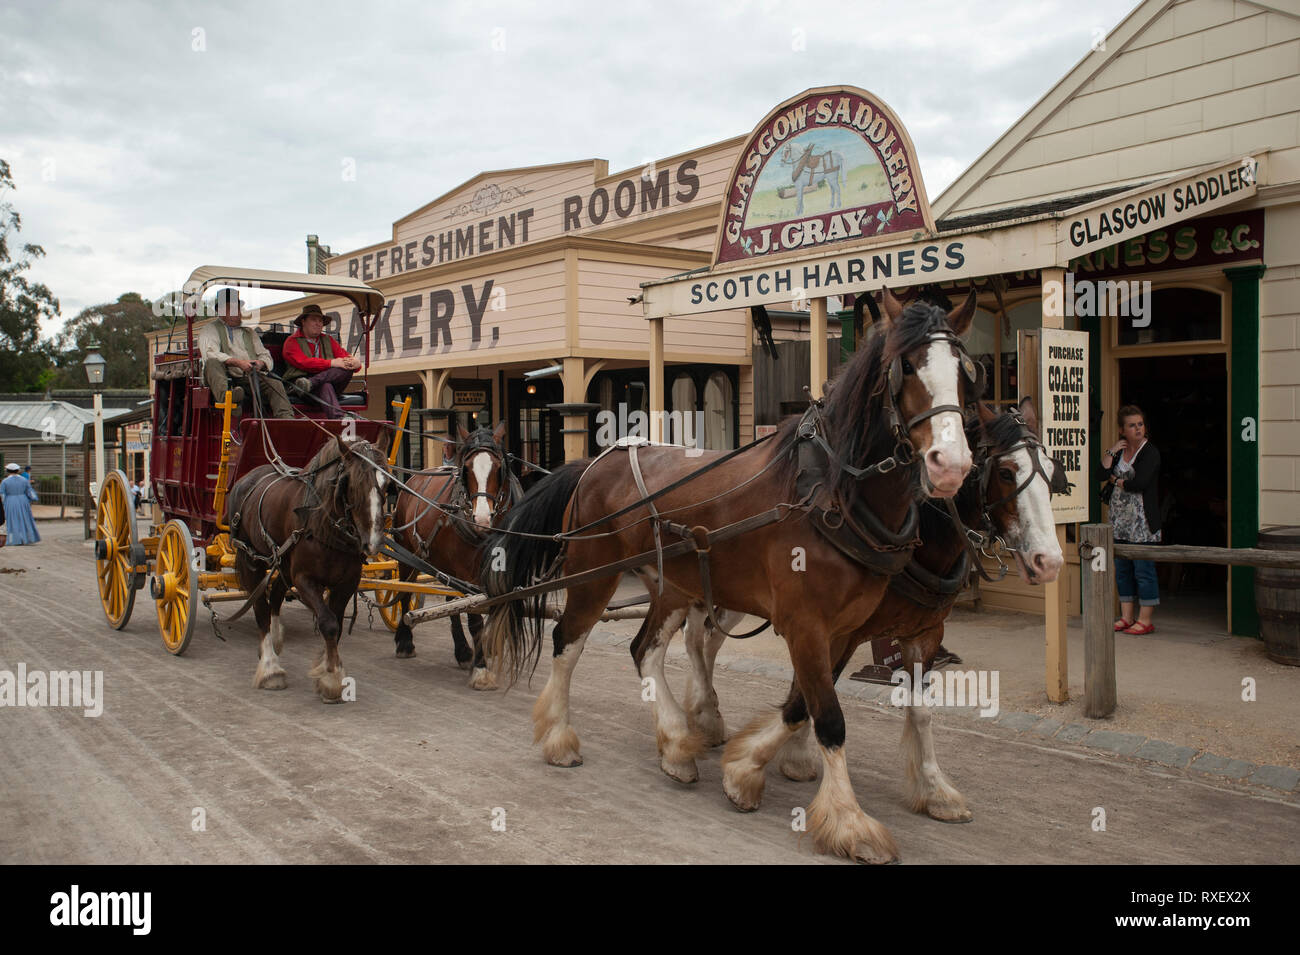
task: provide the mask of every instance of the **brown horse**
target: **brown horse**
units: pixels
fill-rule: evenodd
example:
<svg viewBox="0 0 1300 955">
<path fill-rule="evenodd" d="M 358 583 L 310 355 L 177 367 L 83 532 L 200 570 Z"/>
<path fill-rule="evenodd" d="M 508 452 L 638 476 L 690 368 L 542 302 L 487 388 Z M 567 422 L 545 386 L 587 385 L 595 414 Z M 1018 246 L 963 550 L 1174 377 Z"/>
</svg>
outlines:
<svg viewBox="0 0 1300 955">
<path fill-rule="evenodd" d="M 860 644 L 875 637 L 894 637 L 901 647 L 905 673 L 913 678 L 919 667 L 928 668 L 943 639 L 945 622 L 970 571 L 973 555 L 967 532 L 973 529 L 983 547 L 1011 551 L 1022 579 L 1031 585 L 1056 580 L 1063 563 L 1049 501 L 1051 492 L 1063 490 L 1064 469 L 1043 451 L 1032 410 L 1023 418 L 1013 411 L 998 415 L 981 404 L 968 429 L 968 441 L 977 447 L 975 466 L 953 503 L 961 527 L 946 509 L 928 503 L 921 508 L 920 529 L 921 543 L 905 571 L 890 579 L 889 589 L 871 617 L 840 646 L 832 645 L 833 677 L 837 679 Z M 923 705 L 907 705 L 903 737 L 909 808 L 943 821 L 962 822 L 972 818 L 963 798 L 940 770 L 935 755 L 929 709 Z M 712 683 L 713 664 L 725 634 L 709 625 L 701 608 L 692 608 L 686 627 L 691 676 L 686 695 L 688 722 L 714 746 L 725 739 L 725 730 Z M 814 780 L 820 760 L 806 724 L 775 756 L 781 773 L 791 780 Z M 764 736 L 781 714 L 760 717 L 730 742 L 723 765 L 753 758 L 750 741 Z M 782 711 L 803 706 L 798 685 L 792 685 Z M 725 628 L 739 621 L 729 614 L 720 620 Z M 769 751 L 760 751 L 758 757 L 774 755 Z"/>
<path fill-rule="evenodd" d="M 393 520 L 394 536 L 398 543 L 442 572 L 469 583 L 477 582 L 480 547 L 487 533 L 523 492 L 508 470 L 502 445 L 506 425 L 502 421 L 494 431 L 484 426 L 471 433 L 460 427 L 456 460 L 451 467 L 427 469 L 412 475 L 397 499 Z M 470 687 L 483 690 L 496 688 L 496 680 L 486 665 L 480 639 L 483 624 L 481 615 L 471 613 L 468 620 L 474 649 L 469 646 L 458 614 L 451 619 L 455 658 L 462 669 L 471 668 Z M 411 594 L 399 595 L 403 619 L 395 632 L 396 654 L 401 659 L 415 656 L 412 630 L 403 617 L 410 608 Z M 414 580 L 419 572 L 402 564 L 401 580 Z"/>
<path fill-rule="evenodd" d="M 301 472 L 281 473 L 271 464 L 259 467 L 240 478 L 230 490 L 225 515 L 237 553 L 235 566 L 242 587 L 251 595 L 262 640 L 253 686 L 264 689 L 285 689 L 287 680 L 278 658 L 283 646 L 282 603 L 290 586 L 314 614 L 316 626 L 325 643 L 322 655 L 309 674 L 324 702 L 341 702 L 345 676 L 338 650 L 342 620 L 360 580 L 363 562 L 378 549 L 384 527 L 382 502 L 389 475 L 385 448 L 362 440 L 348 442 L 336 437 L 328 441 Z"/>
<path fill-rule="evenodd" d="M 844 754 L 845 724 L 833 685 L 831 649 L 870 617 L 883 596 L 889 575 L 901 569 L 918 542 L 916 498 L 955 496 L 972 464 L 962 421 L 963 393 L 975 380 L 974 364 L 959 343 L 975 312 L 975 294 L 951 313 L 922 302 L 904 308 L 886 291 L 882 327 L 848 365 L 824 407 L 783 425 L 773 439 L 727 454 L 715 452 L 687 459 L 680 448 L 659 446 L 612 448 L 586 468 L 564 468 L 535 487 L 490 545 L 506 547 L 505 572 L 483 569 L 489 593 L 504 594 L 552 570 L 560 546 L 534 536 L 566 530 L 562 572 L 571 575 L 656 549 L 663 537 L 691 539 L 699 552 L 656 560 L 638 572 L 652 595 L 648 616 L 632 652 L 651 666 L 662 769 L 676 779 L 694 781 L 694 757 L 703 747 L 662 676 L 662 651 L 693 605 L 728 607 L 768 619 L 786 641 L 807 707 L 792 707 L 755 748 L 774 753 L 812 717 L 824 764 L 823 784 L 807 815 L 818 849 L 872 862 L 892 861 L 898 853 L 887 830 L 861 810 L 853 794 Z M 569 723 L 569 681 L 586 638 L 617 586 L 616 576 L 568 587 L 566 607 L 555 629 L 551 675 L 533 710 L 535 734 L 550 764 L 579 766 L 579 739 Z M 514 678 L 527 668 L 540 651 L 544 601 L 508 601 L 491 612 L 484 642 Z M 728 795 L 741 809 L 755 809 L 763 782 L 762 759 L 731 764 L 724 784 Z"/>
</svg>

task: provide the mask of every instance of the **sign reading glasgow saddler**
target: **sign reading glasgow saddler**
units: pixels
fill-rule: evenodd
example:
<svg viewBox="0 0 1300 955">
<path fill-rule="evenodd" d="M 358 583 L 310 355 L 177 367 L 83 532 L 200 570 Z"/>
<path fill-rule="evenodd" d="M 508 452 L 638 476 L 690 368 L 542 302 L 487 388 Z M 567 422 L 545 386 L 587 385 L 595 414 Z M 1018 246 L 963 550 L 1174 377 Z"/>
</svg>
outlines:
<svg viewBox="0 0 1300 955">
<path fill-rule="evenodd" d="M 1201 170 L 1184 178 L 1125 196 L 1105 200 L 1064 220 L 1060 226 L 1058 244 L 1065 257 L 1072 258 L 1100 247 L 1110 246 L 1129 236 L 1145 234 L 1165 225 L 1236 203 L 1255 194 L 1257 186 L 1257 161 L 1248 157 L 1241 161 Z"/>
</svg>

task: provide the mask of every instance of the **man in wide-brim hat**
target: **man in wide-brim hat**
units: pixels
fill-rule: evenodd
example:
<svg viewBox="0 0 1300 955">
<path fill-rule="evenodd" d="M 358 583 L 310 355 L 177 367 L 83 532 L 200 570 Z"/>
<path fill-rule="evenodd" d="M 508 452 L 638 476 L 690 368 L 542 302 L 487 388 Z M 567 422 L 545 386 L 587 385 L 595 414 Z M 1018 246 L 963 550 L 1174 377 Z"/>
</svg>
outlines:
<svg viewBox="0 0 1300 955">
<path fill-rule="evenodd" d="M 361 366 L 360 360 L 350 355 L 335 339 L 323 332 L 330 319 L 315 303 L 305 305 L 293 323 L 299 327 L 283 345 L 283 355 L 287 368 L 284 377 L 291 387 L 303 393 L 316 396 L 331 417 L 342 418 L 343 412 L 338 397 Z"/>
</svg>

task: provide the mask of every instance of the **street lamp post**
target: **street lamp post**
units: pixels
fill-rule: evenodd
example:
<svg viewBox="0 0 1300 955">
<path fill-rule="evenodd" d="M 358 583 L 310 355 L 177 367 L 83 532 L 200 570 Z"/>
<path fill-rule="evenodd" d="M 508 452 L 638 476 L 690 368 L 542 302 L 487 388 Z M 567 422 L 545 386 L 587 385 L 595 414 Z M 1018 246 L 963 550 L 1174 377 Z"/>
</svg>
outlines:
<svg viewBox="0 0 1300 955">
<path fill-rule="evenodd" d="M 86 357 L 83 361 L 88 380 L 93 390 L 95 441 L 96 485 L 93 492 L 96 497 L 102 488 L 104 479 L 104 454 L 102 398 L 101 391 L 104 379 L 106 361 L 100 354 L 96 343 L 92 342 L 88 344 Z"/>
</svg>

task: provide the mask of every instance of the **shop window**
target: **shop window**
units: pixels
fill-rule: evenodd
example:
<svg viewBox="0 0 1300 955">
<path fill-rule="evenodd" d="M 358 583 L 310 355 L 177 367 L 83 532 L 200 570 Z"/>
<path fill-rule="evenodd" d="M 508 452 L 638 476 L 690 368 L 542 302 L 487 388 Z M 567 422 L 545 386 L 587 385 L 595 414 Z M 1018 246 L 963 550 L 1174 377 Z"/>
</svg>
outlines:
<svg viewBox="0 0 1300 955">
<path fill-rule="evenodd" d="M 715 371 L 709 377 L 704 388 L 704 447 L 711 450 L 730 450 L 736 446 L 733 424 L 733 390 L 729 377 L 721 371 Z"/>
<path fill-rule="evenodd" d="M 1194 341 L 1222 341 L 1222 297 L 1214 292 L 1191 288 L 1165 288 L 1156 290 L 1149 296 L 1148 313 L 1140 318 L 1118 316 L 1118 345 L 1125 346 Z"/>
<path fill-rule="evenodd" d="M 671 394 L 671 409 L 673 413 L 668 416 L 668 427 L 663 437 L 669 443 L 694 446 L 700 438 L 697 432 L 696 412 L 697 408 L 697 396 L 695 383 L 691 376 L 683 373 L 678 375 L 673 383 Z"/>
</svg>

